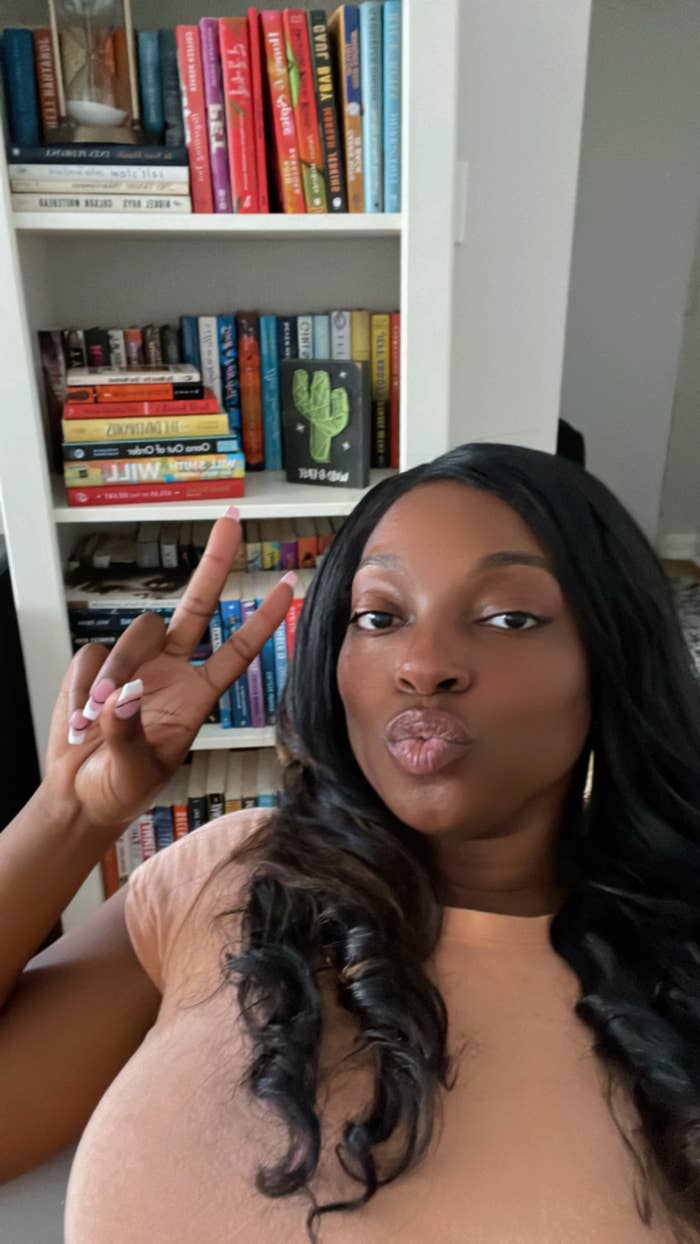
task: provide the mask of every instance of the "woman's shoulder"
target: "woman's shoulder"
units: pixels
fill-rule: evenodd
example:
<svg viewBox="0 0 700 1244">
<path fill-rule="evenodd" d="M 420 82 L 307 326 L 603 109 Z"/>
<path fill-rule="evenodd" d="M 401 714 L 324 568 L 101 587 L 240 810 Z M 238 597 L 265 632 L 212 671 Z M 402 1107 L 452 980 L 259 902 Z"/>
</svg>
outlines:
<svg viewBox="0 0 700 1244">
<path fill-rule="evenodd" d="M 139 960 L 159 990 L 163 992 L 170 958 L 180 933 L 190 923 L 201 900 L 221 889 L 221 896 L 233 897 L 238 886 L 244 882 L 248 871 L 244 863 L 237 865 L 234 858 L 236 849 L 243 847 L 255 832 L 270 821 L 275 809 L 257 807 L 227 814 L 204 825 L 156 853 L 136 868 L 128 880 L 124 912 L 130 939 Z M 215 884 L 218 876 L 223 878 L 221 888 Z M 223 869 L 230 859 L 232 867 Z"/>
</svg>

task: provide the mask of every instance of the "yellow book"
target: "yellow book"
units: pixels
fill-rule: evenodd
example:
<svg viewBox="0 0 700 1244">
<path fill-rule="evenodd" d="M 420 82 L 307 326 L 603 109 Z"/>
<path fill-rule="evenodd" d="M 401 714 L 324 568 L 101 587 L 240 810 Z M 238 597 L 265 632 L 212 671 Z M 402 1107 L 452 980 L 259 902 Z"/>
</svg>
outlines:
<svg viewBox="0 0 700 1244">
<path fill-rule="evenodd" d="M 211 454 L 192 457 L 186 455 L 160 458 L 124 458 L 64 463 L 64 482 L 67 487 L 88 487 L 92 485 L 106 486 L 127 483 L 171 482 L 210 479 L 223 479 L 244 478 L 243 462 L 239 455 Z"/>
<path fill-rule="evenodd" d="M 368 311 L 357 310 L 351 312 L 351 359 L 358 362 L 370 362 L 370 315 Z"/>
<path fill-rule="evenodd" d="M 225 412 L 211 415 L 153 416 L 103 419 L 71 419 L 62 421 L 63 440 L 67 443 L 171 438 L 224 436 L 229 433 L 228 416 Z"/>
<path fill-rule="evenodd" d="M 371 314 L 371 388 L 372 410 L 372 444 L 371 463 L 372 467 L 380 468 L 389 467 L 389 415 L 390 393 L 390 314 Z"/>
</svg>

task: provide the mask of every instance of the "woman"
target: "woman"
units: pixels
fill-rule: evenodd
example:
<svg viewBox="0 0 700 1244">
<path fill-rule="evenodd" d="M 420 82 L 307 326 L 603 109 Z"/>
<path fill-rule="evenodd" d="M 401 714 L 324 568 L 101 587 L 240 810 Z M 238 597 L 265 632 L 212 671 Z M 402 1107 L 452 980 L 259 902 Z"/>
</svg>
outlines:
<svg viewBox="0 0 700 1244">
<path fill-rule="evenodd" d="M 45 781 L 0 841 L 0 1001 L 0 1176 L 7 1178 L 41 1161 L 85 1129 L 71 1175 L 66 1211 L 67 1244 L 121 1241 L 424 1241 L 538 1244 L 700 1239 L 700 861 L 700 698 L 663 570 L 643 534 L 605 487 L 576 465 L 534 450 L 474 443 L 380 484 L 355 508 L 327 555 L 305 602 L 277 731 L 285 778 L 280 810 L 228 815 L 153 857 L 86 923 L 26 963 L 89 869 L 173 770 L 223 689 L 240 674 L 289 607 L 289 585 L 280 583 L 233 641 L 197 670 L 187 664 L 213 609 L 237 544 L 238 525 L 221 518 L 169 628 L 151 614 L 136 620 L 111 652 L 88 645 L 71 662 L 54 715 Z"/>
</svg>

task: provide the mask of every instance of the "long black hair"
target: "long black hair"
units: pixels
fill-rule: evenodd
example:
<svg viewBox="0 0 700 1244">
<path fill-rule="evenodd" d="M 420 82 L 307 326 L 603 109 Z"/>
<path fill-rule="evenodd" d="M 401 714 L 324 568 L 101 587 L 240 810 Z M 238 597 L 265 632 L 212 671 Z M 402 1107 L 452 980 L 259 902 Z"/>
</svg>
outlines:
<svg viewBox="0 0 700 1244">
<path fill-rule="evenodd" d="M 635 1103 L 642 1123 L 640 1168 L 655 1181 L 680 1230 L 700 1230 L 700 693 L 665 571 L 640 527 L 604 485 L 580 466 L 537 450 L 474 442 L 378 484 L 352 511 L 312 581 L 296 632 L 295 653 L 279 714 L 278 749 L 284 764 L 281 807 L 235 857 L 254 860 L 239 917 L 237 945 L 224 955 L 224 979 L 233 982 L 253 1046 L 245 1081 L 259 1100 L 272 1104 L 288 1127 L 289 1146 L 281 1161 L 258 1171 L 258 1188 L 271 1197 L 307 1190 L 320 1160 L 321 1132 L 317 1096 L 323 1016 L 320 976 L 327 971 L 373 1065 L 374 1089 L 362 1117 L 347 1120 L 336 1157 L 360 1187 L 356 1198 L 311 1205 L 307 1228 L 314 1239 L 323 1213 L 356 1208 L 421 1158 L 431 1140 L 441 1088 L 451 1086 L 446 1007 L 424 967 L 440 936 L 441 917 L 428 840 L 393 816 L 363 776 L 350 747 L 335 669 L 349 618 L 351 582 L 368 536 L 391 505 L 412 488 L 447 479 L 497 495 L 523 518 L 549 556 L 587 653 L 592 699 L 591 733 L 574 769 L 558 844 L 557 881 L 569 894 L 551 922 L 551 943 L 581 981 L 576 1012 L 595 1034 L 594 1050 Z M 582 793 L 591 748 L 596 761 L 592 797 L 584 808 Z M 651 1221 L 647 1195 L 636 1203 L 643 1222 Z M 390 1138 L 392 1159 L 379 1158 Z"/>
</svg>

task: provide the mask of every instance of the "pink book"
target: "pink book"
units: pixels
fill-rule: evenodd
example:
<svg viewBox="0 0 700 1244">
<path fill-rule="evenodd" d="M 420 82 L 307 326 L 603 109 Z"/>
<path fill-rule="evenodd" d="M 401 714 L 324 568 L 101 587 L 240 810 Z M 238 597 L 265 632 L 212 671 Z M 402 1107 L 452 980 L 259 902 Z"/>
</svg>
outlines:
<svg viewBox="0 0 700 1244">
<path fill-rule="evenodd" d="M 255 213 L 259 212 L 252 91 L 252 82 L 248 38 L 248 25 L 245 17 L 224 17 L 219 20 L 219 35 L 224 97 L 225 101 L 231 195 L 234 212 Z"/>
<path fill-rule="evenodd" d="M 269 203 L 267 169 L 267 157 L 263 93 L 262 44 L 259 11 L 254 7 L 249 7 L 247 13 L 252 86 L 254 130 L 256 153 L 256 165 L 259 211 L 263 213 L 269 213 Z"/>
<path fill-rule="evenodd" d="M 213 209 L 212 187 L 206 119 L 199 30 L 195 25 L 177 25 L 176 30 L 176 40 L 178 67 L 181 90 L 185 138 L 188 156 L 193 207 L 195 213 L 211 213 Z"/>
<path fill-rule="evenodd" d="M 217 18 L 202 18 L 199 23 L 204 87 L 214 208 L 216 213 L 230 213 L 232 208 L 229 177 L 221 61 L 219 47 L 219 22 Z"/>
</svg>

